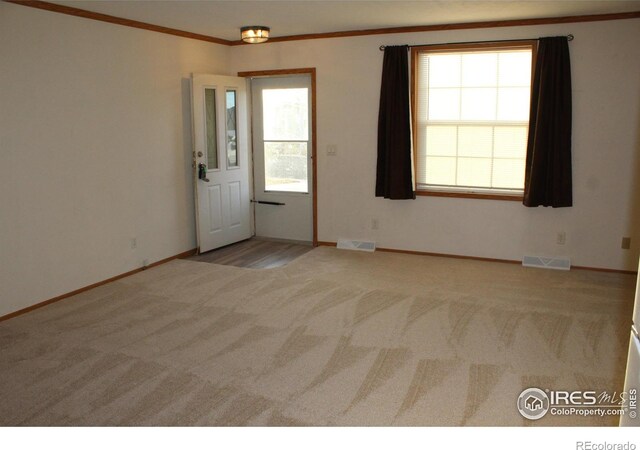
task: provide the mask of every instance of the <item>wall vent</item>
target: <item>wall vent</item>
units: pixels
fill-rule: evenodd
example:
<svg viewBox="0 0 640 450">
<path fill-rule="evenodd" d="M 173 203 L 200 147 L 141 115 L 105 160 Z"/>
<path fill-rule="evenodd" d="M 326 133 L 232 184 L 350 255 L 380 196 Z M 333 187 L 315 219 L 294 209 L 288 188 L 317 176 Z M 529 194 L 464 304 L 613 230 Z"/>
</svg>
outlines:
<svg viewBox="0 0 640 450">
<path fill-rule="evenodd" d="M 344 239 L 339 239 L 336 247 L 340 249 L 355 250 L 371 252 L 374 252 L 376 248 L 375 242 L 371 241 L 360 241 Z"/>
<path fill-rule="evenodd" d="M 524 256 L 522 261 L 522 265 L 526 267 L 531 267 L 551 269 L 560 270 L 570 270 L 571 266 L 570 259 L 568 258 L 554 258 L 548 257 L 528 256 Z"/>
</svg>

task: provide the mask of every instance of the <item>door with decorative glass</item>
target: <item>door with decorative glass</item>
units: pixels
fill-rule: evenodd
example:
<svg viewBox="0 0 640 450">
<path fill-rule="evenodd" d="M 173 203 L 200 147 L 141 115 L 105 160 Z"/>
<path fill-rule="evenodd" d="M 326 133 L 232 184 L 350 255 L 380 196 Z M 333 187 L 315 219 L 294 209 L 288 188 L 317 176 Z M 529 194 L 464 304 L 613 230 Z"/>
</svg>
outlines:
<svg viewBox="0 0 640 450">
<path fill-rule="evenodd" d="M 286 76 L 253 78 L 251 82 L 252 100 L 252 115 L 255 216 L 255 236 L 298 241 L 313 242 L 313 210 L 312 173 L 311 78 L 308 74 Z"/>
<path fill-rule="evenodd" d="M 201 253 L 251 237 L 251 210 L 250 206 L 246 82 L 244 78 L 214 75 L 192 74 L 192 85 L 193 130 L 196 207 L 196 216 L 198 247 Z"/>
</svg>

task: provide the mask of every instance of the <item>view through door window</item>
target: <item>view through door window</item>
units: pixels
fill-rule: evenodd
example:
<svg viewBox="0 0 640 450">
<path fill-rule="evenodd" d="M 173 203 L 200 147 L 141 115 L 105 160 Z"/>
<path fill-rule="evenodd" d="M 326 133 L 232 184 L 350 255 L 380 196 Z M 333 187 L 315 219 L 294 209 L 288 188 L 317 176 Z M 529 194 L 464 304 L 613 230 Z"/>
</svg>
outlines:
<svg viewBox="0 0 640 450">
<path fill-rule="evenodd" d="M 236 113 L 237 115 L 236 106 L 236 90 L 227 90 L 226 95 L 226 125 L 227 137 L 226 141 L 227 151 L 227 168 L 238 167 L 237 150 L 237 136 Z"/>
<path fill-rule="evenodd" d="M 218 169 L 217 131 L 216 112 L 216 90 L 212 88 L 205 88 L 205 121 L 206 143 L 207 161 L 209 170 Z"/>
<path fill-rule="evenodd" d="M 265 171 L 265 191 L 276 191 L 308 193 L 308 149 L 309 139 L 308 88 L 292 88 L 290 89 L 266 89 L 262 91 Z"/>
</svg>

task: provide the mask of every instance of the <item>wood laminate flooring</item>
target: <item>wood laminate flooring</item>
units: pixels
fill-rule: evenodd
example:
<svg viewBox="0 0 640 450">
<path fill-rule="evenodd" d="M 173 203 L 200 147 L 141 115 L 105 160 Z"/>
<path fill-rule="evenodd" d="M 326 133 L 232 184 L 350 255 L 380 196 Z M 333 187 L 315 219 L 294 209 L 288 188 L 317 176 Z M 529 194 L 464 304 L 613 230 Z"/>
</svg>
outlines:
<svg viewBox="0 0 640 450">
<path fill-rule="evenodd" d="M 186 258 L 193 261 L 205 262 L 240 267 L 258 269 L 267 269 L 284 266 L 314 248 L 310 245 L 295 243 L 273 241 L 256 238 L 243 241 L 198 255 Z"/>
</svg>

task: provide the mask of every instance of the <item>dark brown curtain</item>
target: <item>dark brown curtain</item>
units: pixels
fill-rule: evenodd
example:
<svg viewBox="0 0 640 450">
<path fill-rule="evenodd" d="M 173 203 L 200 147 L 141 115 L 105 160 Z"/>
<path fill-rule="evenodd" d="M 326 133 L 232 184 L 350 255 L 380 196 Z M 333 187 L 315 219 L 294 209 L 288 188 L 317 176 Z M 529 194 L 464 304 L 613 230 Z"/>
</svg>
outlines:
<svg viewBox="0 0 640 450">
<path fill-rule="evenodd" d="M 528 140 L 523 205 L 530 207 L 542 206 L 563 207 L 572 207 L 571 133 L 572 129 L 572 107 L 570 58 L 567 37 L 551 37 L 539 39 L 535 72 L 532 88 L 529 131 Z"/>
<path fill-rule="evenodd" d="M 379 111 L 378 132 L 376 196 L 392 199 L 415 199 L 412 171 L 411 148 L 411 123 L 409 95 L 408 52 L 408 46 L 387 46 L 384 51 L 383 67 Z"/>
</svg>

